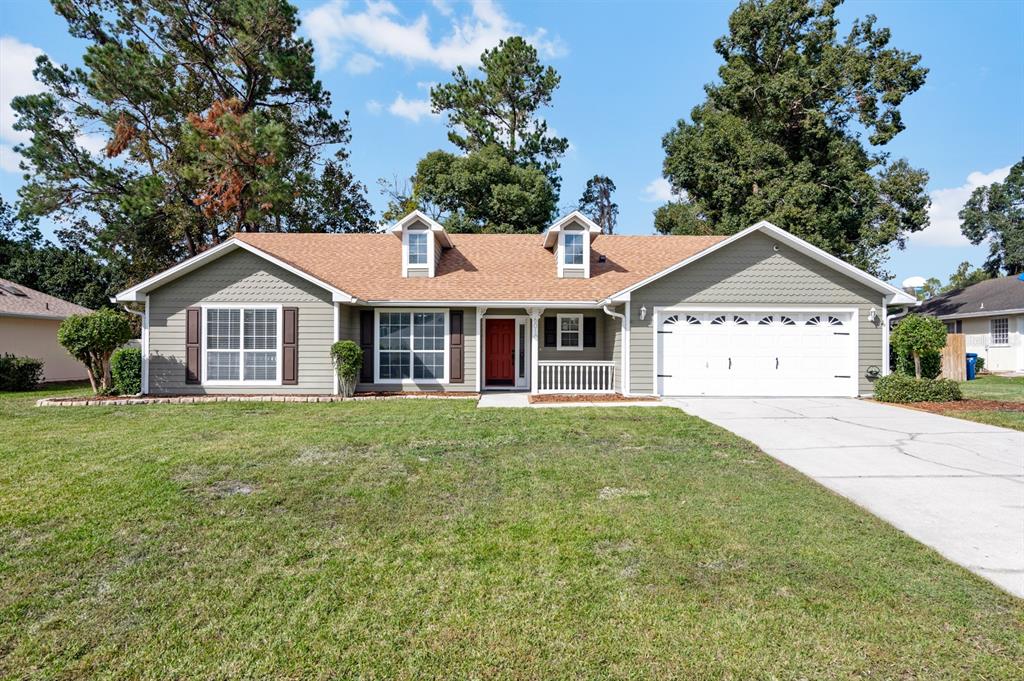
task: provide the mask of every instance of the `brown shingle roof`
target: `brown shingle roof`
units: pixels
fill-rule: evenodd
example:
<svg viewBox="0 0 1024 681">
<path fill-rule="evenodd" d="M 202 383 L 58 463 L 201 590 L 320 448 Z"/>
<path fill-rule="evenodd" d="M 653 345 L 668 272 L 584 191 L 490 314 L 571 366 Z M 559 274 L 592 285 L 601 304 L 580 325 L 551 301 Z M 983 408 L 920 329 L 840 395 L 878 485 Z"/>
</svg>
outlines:
<svg viewBox="0 0 1024 681">
<path fill-rule="evenodd" d="M 0 316 L 12 316 L 63 319 L 73 314 L 84 314 L 92 311 L 89 309 L 53 296 L 32 289 L 12 281 L 0 278 Z M 25 295 L 16 295 L 13 291 L 18 291 Z"/>
<path fill-rule="evenodd" d="M 450 234 L 454 248 L 444 250 L 433 278 L 406 278 L 402 276 L 401 240 L 393 234 L 238 233 L 234 237 L 296 267 L 333 286 L 366 301 L 537 301 L 596 302 L 671 266 L 725 239 L 721 236 L 597 236 L 591 244 L 591 279 L 558 279 L 554 253 L 544 248 L 542 235 Z M 607 262 L 598 262 L 602 254 Z"/>
</svg>

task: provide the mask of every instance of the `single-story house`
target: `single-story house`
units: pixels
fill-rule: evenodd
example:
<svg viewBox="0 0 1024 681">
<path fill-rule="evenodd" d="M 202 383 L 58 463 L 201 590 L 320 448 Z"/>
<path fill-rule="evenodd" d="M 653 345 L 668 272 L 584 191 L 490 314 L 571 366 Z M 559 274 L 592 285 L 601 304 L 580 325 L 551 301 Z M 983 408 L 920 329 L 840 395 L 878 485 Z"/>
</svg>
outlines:
<svg viewBox="0 0 1024 681">
<path fill-rule="evenodd" d="M 340 388 L 327 350 L 334 341 L 351 338 L 365 350 L 358 391 L 443 391 L 620 392 L 633 395 L 869 395 L 875 378 L 887 371 L 887 305 L 912 303 L 911 296 L 764 221 L 732 236 L 603 236 L 596 224 L 577 211 L 557 221 L 542 234 L 450 234 L 437 222 L 417 210 L 379 234 L 242 233 L 117 295 L 115 301 L 143 303 L 144 392 L 156 394 L 225 393 L 336 393 Z"/>
<path fill-rule="evenodd" d="M 964 333 L 968 352 L 976 353 L 985 360 L 985 368 L 993 372 L 1024 372 L 1024 280 L 1019 275 L 990 279 L 925 301 L 916 311 L 922 314 L 934 316 L 945 322 L 949 333 Z"/>
<path fill-rule="evenodd" d="M 70 355 L 57 341 L 57 330 L 62 320 L 73 314 L 86 314 L 92 310 L 43 293 L 5 279 L 0 278 L 0 354 L 11 354 L 35 358 L 44 362 L 44 382 L 52 382 L 88 379 L 85 366 Z"/>
</svg>

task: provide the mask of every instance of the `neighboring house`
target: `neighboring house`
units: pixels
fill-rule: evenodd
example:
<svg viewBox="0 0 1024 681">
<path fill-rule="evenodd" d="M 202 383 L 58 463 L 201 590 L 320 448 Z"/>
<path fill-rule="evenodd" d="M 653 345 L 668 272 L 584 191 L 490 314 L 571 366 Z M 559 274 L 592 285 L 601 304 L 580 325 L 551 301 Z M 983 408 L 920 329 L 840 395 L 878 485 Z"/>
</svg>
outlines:
<svg viewBox="0 0 1024 681">
<path fill-rule="evenodd" d="M 73 358 L 57 341 L 57 330 L 62 320 L 71 315 L 90 313 L 89 309 L 0 278 L 0 354 L 10 353 L 19 356 L 28 356 L 44 361 L 44 381 L 49 382 L 87 379 L 87 372 L 85 366 Z"/>
<path fill-rule="evenodd" d="M 913 302 L 908 295 L 764 221 L 731 237 L 601 235 L 598 226 L 576 211 L 538 235 L 452 234 L 417 210 L 380 234 L 243 233 L 117 295 L 116 301 L 144 303 L 144 391 L 159 394 L 216 393 L 331 393 L 339 390 L 328 352 L 333 341 L 350 338 L 365 349 L 358 391 L 471 391 L 508 389 L 538 392 L 622 392 L 627 394 L 788 395 L 866 395 L 886 365 L 884 321 L 887 304 Z"/>
<path fill-rule="evenodd" d="M 994 372 L 1024 372 L 1024 283 L 1018 275 L 986 280 L 962 289 L 932 298 L 922 303 L 917 312 L 934 316 L 945 322 L 949 332 L 965 334 L 967 351 L 976 353 L 985 359 L 985 368 Z"/>
</svg>

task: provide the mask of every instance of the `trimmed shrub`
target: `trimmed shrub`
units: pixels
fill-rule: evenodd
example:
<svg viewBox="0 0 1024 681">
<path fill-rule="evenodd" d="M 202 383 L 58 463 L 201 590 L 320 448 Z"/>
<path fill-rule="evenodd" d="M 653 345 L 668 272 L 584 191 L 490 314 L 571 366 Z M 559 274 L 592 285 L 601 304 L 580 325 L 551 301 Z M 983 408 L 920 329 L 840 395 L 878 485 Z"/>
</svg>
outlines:
<svg viewBox="0 0 1024 681">
<path fill-rule="evenodd" d="M 959 383 L 948 379 L 919 379 L 900 373 L 894 373 L 877 380 L 874 385 L 875 397 L 878 401 L 898 403 L 923 402 L 940 402 L 957 401 L 963 399 Z"/>
<path fill-rule="evenodd" d="M 363 351 L 358 344 L 350 340 L 342 340 L 333 344 L 330 351 L 335 368 L 341 381 L 342 393 L 346 398 L 353 395 L 363 363 Z"/>
<path fill-rule="evenodd" d="M 141 392 L 142 356 L 140 349 L 132 347 L 121 347 L 111 355 L 111 371 L 114 390 L 121 395 L 134 395 Z"/>
<path fill-rule="evenodd" d="M 35 389 L 43 378 L 44 361 L 29 357 L 20 357 L 6 353 L 0 359 L 0 391 L 26 391 Z"/>
<path fill-rule="evenodd" d="M 980 372 L 984 370 L 984 366 L 985 362 L 984 358 L 979 355 L 976 359 L 976 367 L 975 365 L 976 372 Z"/>
<path fill-rule="evenodd" d="M 941 373 L 941 354 L 936 352 L 927 352 L 920 355 L 922 378 L 937 378 Z M 916 374 L 912 354 L 906 353 L 897 357 L 896 367 L 896 371 L 912 377 Z"/>
<path fill-rule="evenodd" d="M 127 342 L 132 336 L 131 326 L 126 316 L 112 309 L 106 308 L 92 313 L 81 315 L 72 315 L 63 320 L 58 330 L 58 342 L 74 357 L 86 366 L 93 391 L 97 393 L 107 393 L 110 388 L 109 380 L 110 358 L 112 353 Z"/>
</svg>

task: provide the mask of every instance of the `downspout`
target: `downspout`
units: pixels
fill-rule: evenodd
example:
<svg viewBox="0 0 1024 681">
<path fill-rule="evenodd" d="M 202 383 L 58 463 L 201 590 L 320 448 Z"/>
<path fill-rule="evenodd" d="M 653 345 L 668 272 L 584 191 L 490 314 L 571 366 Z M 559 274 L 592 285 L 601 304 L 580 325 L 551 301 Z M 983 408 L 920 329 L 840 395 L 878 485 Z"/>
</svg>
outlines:
<svg viewBox="0 0 1024 681">
<path fill-rule="evenodd" d="M 620 382 L 623 395 L 629 395 L 629 387 L 627 381 L 629 380 L 628 369 L 629 364 L 628 351 L 628 339 L 629 335 L 628 318 L 625 314 L 616 312 L 611 309 L 611 306 L 606 304 L 602 308 L 605 313 L 620 320 L 620 326 L 622 339 L 620 347 L 621 359 L 621 371 Z M 628 310 L 628 302 L 625 310 Z"/>
<path fill-rule="evenodd" d="M 884 358 L 882 376 L 890 375 L 891 369 L 889 361 L 890 357 L 890 344 L 889 340 L 892 323 L 907 315 L 911 310 L 912 304 L 905 304 L 901 312 L 893 314 L 888 314 L 888 307 L 883 297 L 883 313 L 882 317 L 883 321 L 883 347 L 885 355 Z"/>
<path fill-rule="evenodd" d="M 148 393 L 148 373 L 147 369 L 148 361 L 148 341 L 147 336 L 148 330 L 148 295 L 147 298 L 146 306 L 147 312 L 139 312 L 128 307 L 127 304 L 122 303 L 123 310 L 139 317 L 141 321 L 142 328 L 140 341 L 142 346 L 141 350 L 143 366 L 141 371 L 140 392 L 138 395 L 142 395 Z M 116 298 L 111 298 L 111 302 L 116 302 Z"/>
</svg>

